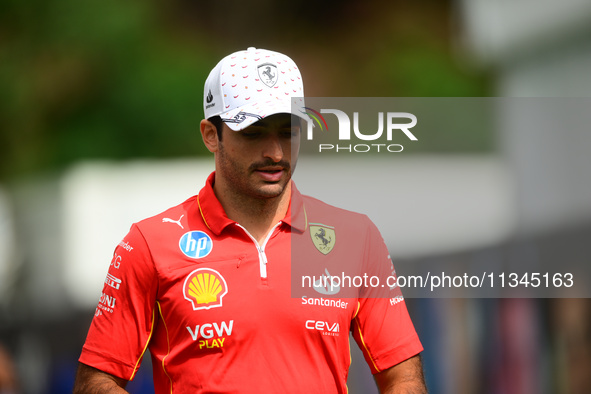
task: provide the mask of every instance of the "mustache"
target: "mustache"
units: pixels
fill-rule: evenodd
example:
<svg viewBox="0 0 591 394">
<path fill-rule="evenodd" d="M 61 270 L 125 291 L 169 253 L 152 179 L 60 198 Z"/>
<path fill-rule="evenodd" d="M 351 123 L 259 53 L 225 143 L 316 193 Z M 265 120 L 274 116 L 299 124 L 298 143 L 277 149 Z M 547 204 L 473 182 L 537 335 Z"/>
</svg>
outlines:
<svg viewBox="0 0 591 394">
<path fill-rule="evenodd" d="M 254 171 L 262 169 L 266 167 L 281 167 L 286 170 L 291 170 L 291 166 L 289 162 L 282 160 L 278 161 L 280 162 L 275 162 L 271 160 L 264 160 L 266 161 L 254 163 L 249 166 L 249 171 Z"/>
</svg>

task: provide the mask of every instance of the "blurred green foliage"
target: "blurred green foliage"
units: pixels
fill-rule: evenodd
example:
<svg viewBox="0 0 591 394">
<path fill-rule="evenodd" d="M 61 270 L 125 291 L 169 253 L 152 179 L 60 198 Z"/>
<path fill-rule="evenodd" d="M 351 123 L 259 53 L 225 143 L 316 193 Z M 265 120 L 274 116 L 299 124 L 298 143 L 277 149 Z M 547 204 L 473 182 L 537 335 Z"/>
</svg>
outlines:
<svg viewBox="0 0 591 394">
<path fill-rule="evenodd" d="M 204 150 L 198 140 L 198 124 L 202 116 L 201 97 L 203 82 L 215 59 L 194 40 L 189 44 L 180 42 L 168 33 L 157 17 L 154 3 L 136 1 L 124 2 L 109 0 L 93 1 L 53 0 L 54 1 L 4 2 L 0 5 L 0 138 L 1 176 L 61 167 L 79 158 L 124 158 L 132 156 L 164 157 L 195 154 Z"/>
<path fill-rule="evenodd" d="M 478 96 L 487 95 L 487 78 L 464 70 L 454 59 L 450 51 L 449 2 L 423 0 L 412 4 L 401 1 L 371 1 L 362 5 L 353 1 L 326 1 L 321 8 L 299 3 L 289 12 L 272 2 L 260 0 L 249 9 L 236 0 L 222 3 L 181 0 L 165 1 L 63 0 L 0 0 L 0 180 L 44 170 L 60 169 L 77 160 L 88 158 L 111 158 L 195 156 L 206 152 L 198 134 L 199 122 L 202 117 L 202 87 L 208 72 L 223 55 L 248 46 L 265 47 L 287 53 L 302 67 L 308 94 L 320 96 Z M 460 150 L 490 148 L 490 135 L 481 134 L 473 146 L 463 146 Z M 428 150 L 438 150 L 431 143 Z"/>
</svg>

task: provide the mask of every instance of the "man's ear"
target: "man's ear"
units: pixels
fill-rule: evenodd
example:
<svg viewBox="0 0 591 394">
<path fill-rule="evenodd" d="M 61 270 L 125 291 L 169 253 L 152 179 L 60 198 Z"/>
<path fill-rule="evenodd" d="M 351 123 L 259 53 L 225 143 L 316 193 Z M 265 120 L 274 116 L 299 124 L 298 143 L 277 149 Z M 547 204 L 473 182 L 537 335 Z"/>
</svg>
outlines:
<svg viewBox="0 0 591 394">
<path fill-rule="evenodd" d="M 208 150 L 213 153 L 217 153 L 219 141 L 218 138 L 217 130 L 213 123 L 206 119 L 203 119 L 200 124 L 200 129 L 203 141 Z"/>
</svg>

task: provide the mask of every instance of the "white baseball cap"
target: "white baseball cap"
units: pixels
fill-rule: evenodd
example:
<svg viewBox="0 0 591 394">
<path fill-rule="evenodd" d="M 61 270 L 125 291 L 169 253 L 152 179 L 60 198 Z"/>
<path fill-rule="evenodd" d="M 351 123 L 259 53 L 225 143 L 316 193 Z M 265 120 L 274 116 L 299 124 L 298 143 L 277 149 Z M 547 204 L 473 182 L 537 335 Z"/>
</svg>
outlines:
<svg viewBox="0 0 591 394">
<path fill-rule="evenodd" d="M 279 113 L 292 113 L 304 119 L 309 120 L 305 112 L 303 83 L 299 69 L 289 57 L 280 53 L 251 47 L 246 50 L 236 52 L 225 57 L 211 71 L 205 83 L 204 90 L 204 113 L 206 119 L 218 115 L 231 130 L 238 131 L 267 116 Z"/>
</svg>

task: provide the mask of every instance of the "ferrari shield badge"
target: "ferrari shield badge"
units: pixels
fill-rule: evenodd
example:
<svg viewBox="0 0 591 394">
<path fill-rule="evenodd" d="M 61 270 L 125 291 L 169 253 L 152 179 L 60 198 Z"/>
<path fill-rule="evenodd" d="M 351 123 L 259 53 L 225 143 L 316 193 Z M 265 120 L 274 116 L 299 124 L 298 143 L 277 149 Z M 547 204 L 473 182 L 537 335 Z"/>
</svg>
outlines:
<svg viewBox="0 0 591 394">
<path fill-rule="evenodd" d="M 258 74 L 260 79 L 265 85 L 269 87 L 273 87 L 277 83 L 278 77 L 278 73 L 277 66 L 271 63 L 265 63 L 257 66 Z"/>
<path fill-rule="evenodd" d="M 315 224 L 310 223 L 310 233 L 313 243 L 317 249 L 317 250 L 326 255 L 331 252 L 335 245 L 336 237 L 334 227 L 329 226 L 317 223 Z"/>
</svg>

